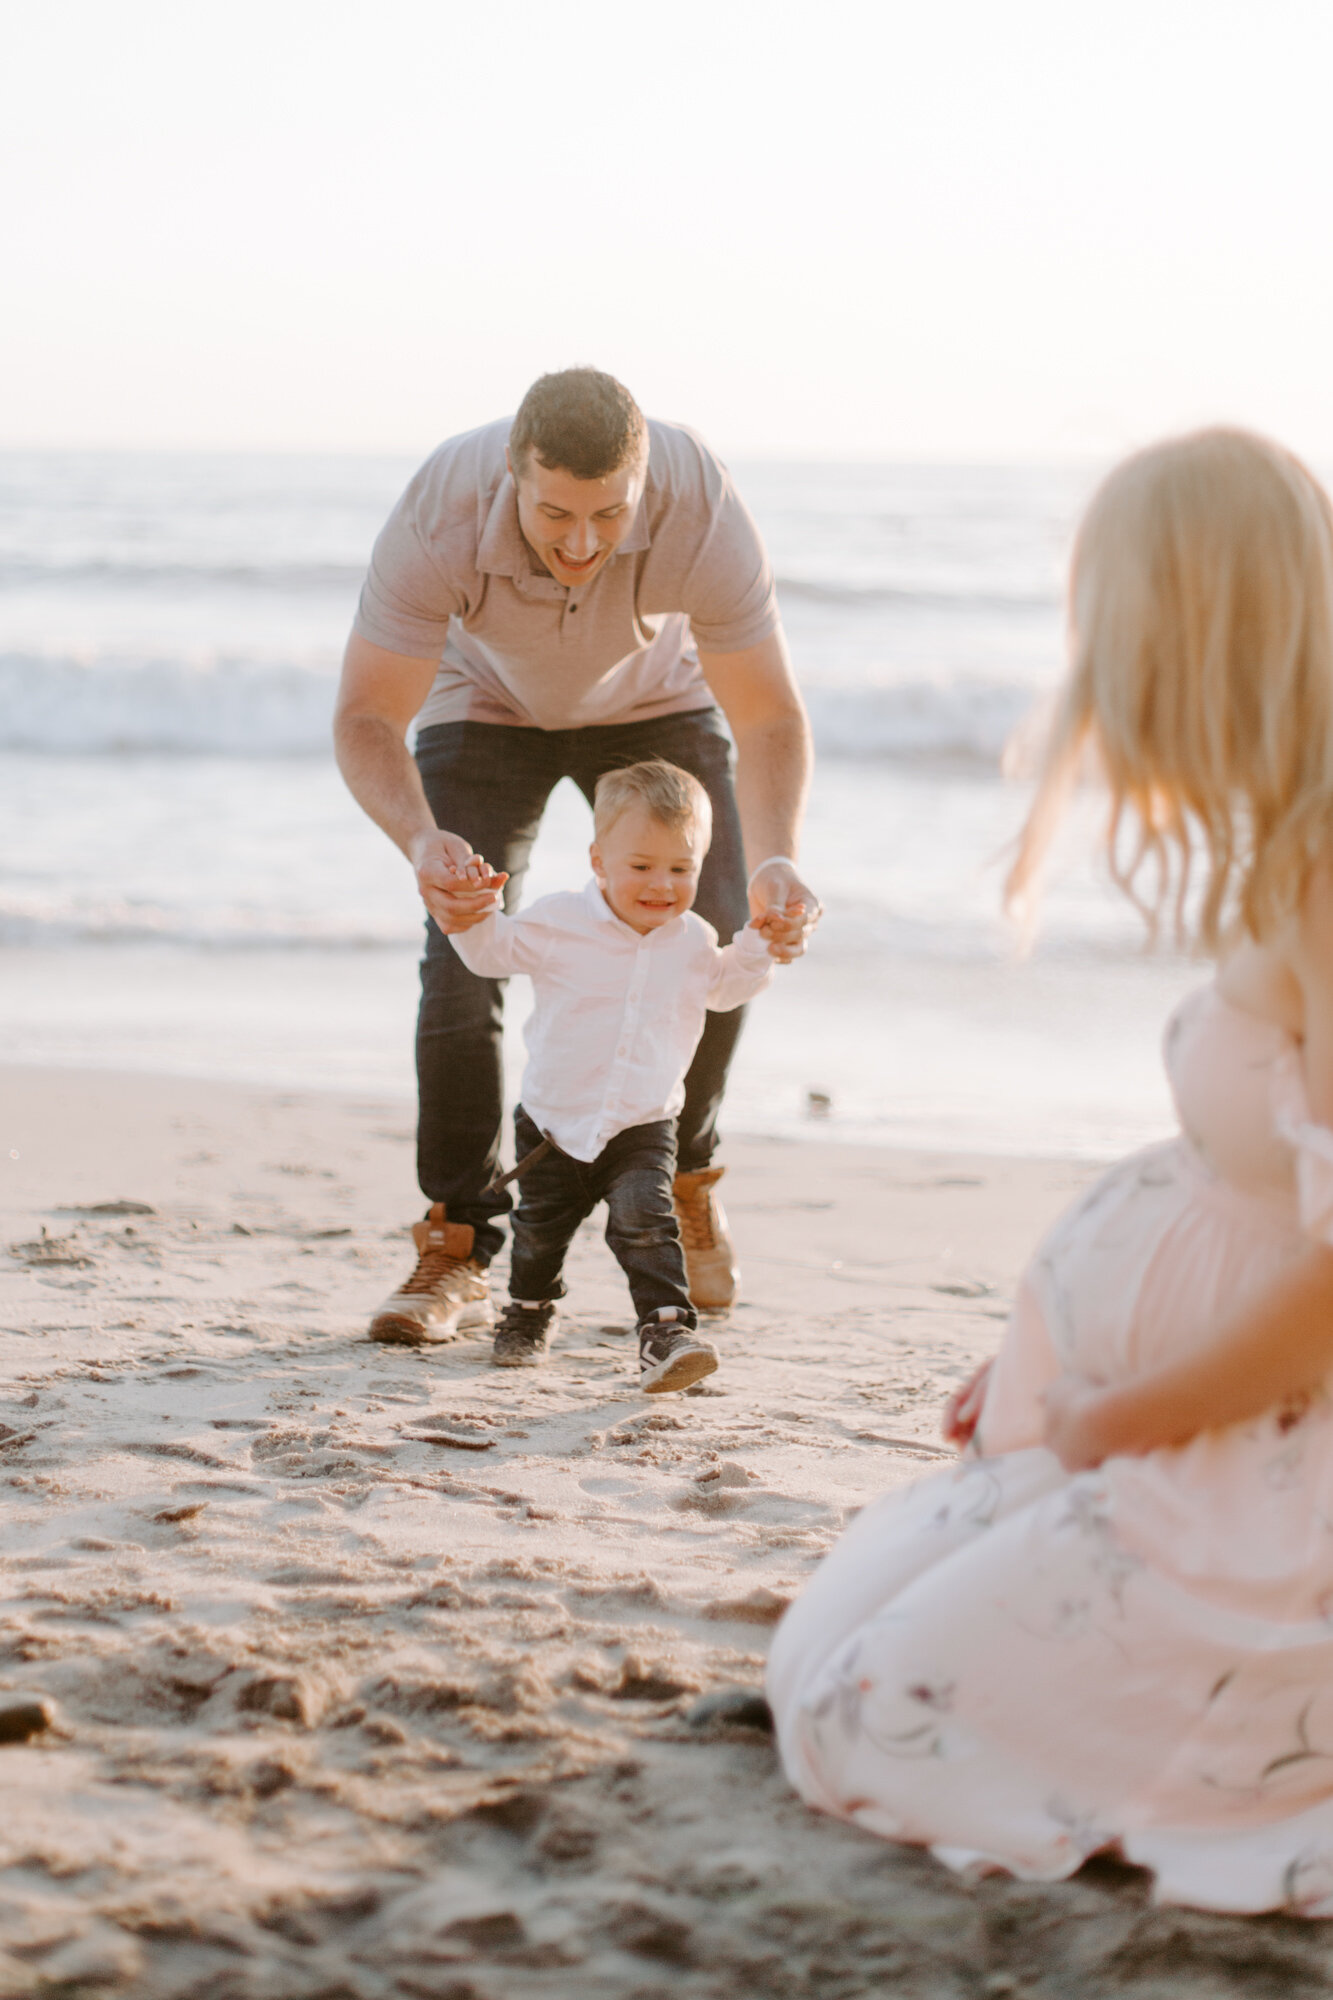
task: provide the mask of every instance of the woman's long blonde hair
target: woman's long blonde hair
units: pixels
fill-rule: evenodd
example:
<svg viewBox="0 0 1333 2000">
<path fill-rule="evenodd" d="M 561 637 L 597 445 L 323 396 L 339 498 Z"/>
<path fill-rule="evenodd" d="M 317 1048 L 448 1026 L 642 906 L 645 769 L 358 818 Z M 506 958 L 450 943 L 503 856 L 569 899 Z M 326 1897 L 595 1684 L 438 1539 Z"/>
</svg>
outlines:
<svg viewBox="0 0 1333 2000">
<path fill-rule="evenodd" d="M 1313 860 L 1333 854 L 1333 507 L 1318 481 L 1294 456 L 1267 440 L 1238 430 L 1210 429 L 1146 449 L 1117 466 L 1094 495 L 1076 539 L 1070 582 L 1071 662 L 1047 739 L 1036 792 L 1006 885 L 1006 905 L 1029 922 L 1041 866 L 1088 751 L 1095 755 L 1111 792 L 1105 848 L 1112 878 L 1140 909 L 1154 935 L 1169 909 L 1176 936 L 1215 951 L 1236 932 L 1266 937 L 1298 908 Z M 1198 869 L 1203 891 L 1192 923 L 1187 917 L 1187 899 Z"/>
</svg>

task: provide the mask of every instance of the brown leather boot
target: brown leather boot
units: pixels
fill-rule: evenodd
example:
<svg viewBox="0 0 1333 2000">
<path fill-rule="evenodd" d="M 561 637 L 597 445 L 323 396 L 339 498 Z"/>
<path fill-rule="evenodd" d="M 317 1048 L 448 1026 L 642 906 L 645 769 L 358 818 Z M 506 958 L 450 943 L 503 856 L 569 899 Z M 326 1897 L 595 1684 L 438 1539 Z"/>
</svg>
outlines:
<svg viewBox="0 0 1333 2000">
<path fill-rule="evenodd" d="M 436 1202 L 425 1219 L 412 1225 L 412 1233 L 418 1253 L 416 1268 L 401 1288 L 387 1299 L 373 1318 L 368 1333 L 372 1340 L 413 1345 L 449 1342 L 470 1331 L 490 1329 L 494 1321 L 486 1269 L 473 1258 L 474 1232 L 471 1226 L 448 1223 L 444 1205 Z"/>
<path fill-rule="evenodd" d="M 713 1190 L 726 1169 L 714 1167 L 698 1171 L 677 1173 L 674 1182 L 674 1206 L 681 1233 L 691 1302 L 700 1310 L 723 1310 L 734 1304 L 740 1277 L 724 1211 Z"/>
</svg>

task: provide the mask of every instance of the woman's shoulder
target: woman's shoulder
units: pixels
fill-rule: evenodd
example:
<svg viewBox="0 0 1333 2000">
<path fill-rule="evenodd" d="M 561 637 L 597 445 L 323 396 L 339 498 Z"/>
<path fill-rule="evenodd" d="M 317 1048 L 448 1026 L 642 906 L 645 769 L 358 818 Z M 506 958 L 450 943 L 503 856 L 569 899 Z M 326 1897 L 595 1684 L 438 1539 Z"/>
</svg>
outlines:
<svg viewBox="0 0 1333 2000">
<path fill-rule="evenodd" d="M 1302 982 L 1295 964 L 1297 941 L 1294 924 L 1262 942 L 1245 937 L 1220 957 L 1216 974 L 1216 988 L 1223 1000 L 1240 1010 L 1270 1022 L 1298 1040 L 1304 1037 L 1306 1018 L 1306 1001 Z"/>
</svg>

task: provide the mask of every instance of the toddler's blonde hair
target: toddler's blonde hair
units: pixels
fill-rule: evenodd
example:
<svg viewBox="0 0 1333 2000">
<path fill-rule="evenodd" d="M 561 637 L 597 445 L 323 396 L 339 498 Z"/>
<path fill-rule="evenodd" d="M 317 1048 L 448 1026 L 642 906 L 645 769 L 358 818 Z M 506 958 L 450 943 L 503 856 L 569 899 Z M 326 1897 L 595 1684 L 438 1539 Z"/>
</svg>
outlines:
<svg viewBox="0 0 1333 2000">
<path fill-rule="evenodd" d="M 1111 792 L 1105 844 L 1111 874 L 1156 934 L 1169 908 L 1176 937 L 1214 951 L 1238 932 L 1267 937 L 1298 909 L 1313 861 L 1333 854 L 1333 508 L 1318 481 L 1295 456 L 1259 436 L 1219 427 L 1162 443 L 1130 457 L 1110 474 L 1094 496 L 1076 539 L 1070 586 L 1071 661 L 1046 744 L 1038 785 L 1006 886 L 1006 905 L 1029 923 L 1040 869 L 1087 750 L 1094 752 Z M 1202 893 L 1192 925 L 1186 901 L 1196 867 L 1202 870 Z"/>
<path fill-rule="evenodd" d="M 674 830 L 692 826 L 698 830 L 704 850 L 711 840 L 712 814 L 710 798 L 701 783 L 686 771 L 664 760 L 653 759 L 609 771 L 598 780 L 594 795 L 594 828 L 597 839 L 603 838 L 628 807 L 641 804 L 654 819 Z"/>
</svg>

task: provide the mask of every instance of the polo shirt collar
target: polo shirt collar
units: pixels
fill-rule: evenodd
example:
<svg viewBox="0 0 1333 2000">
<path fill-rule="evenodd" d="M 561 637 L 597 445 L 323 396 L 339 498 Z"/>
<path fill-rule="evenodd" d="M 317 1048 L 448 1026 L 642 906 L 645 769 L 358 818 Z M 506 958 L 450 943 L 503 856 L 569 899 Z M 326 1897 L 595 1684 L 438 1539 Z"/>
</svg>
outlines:
<svg viewBox="0 0 1333 2000">
<path fill-rule="evenodd" d="M 515 484 L 511 474 L 506 470 L 491 504 L 478 544 L 477 567 L 481 572 L 512 577 L 529 573 L 532 568 L 529 551 L 518 524 Z"/>
</svg>

